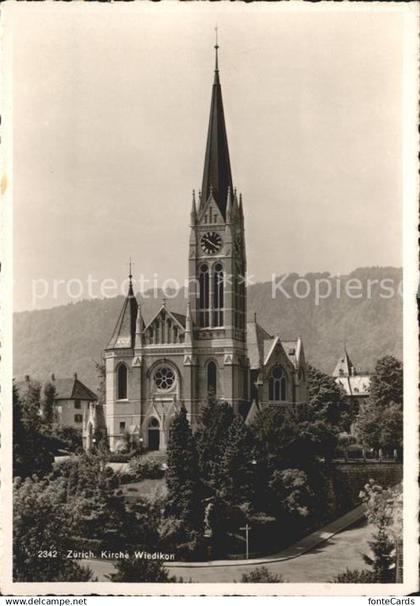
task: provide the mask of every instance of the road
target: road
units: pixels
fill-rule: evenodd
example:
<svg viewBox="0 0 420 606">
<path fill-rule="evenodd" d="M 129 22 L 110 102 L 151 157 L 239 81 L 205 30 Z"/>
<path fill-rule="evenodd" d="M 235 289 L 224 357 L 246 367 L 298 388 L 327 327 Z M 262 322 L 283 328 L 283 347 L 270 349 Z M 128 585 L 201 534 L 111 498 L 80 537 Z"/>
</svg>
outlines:
<svg viewBox="0 0 420 606">
<path fill-rule="evenodd" d="M 348 568 L 366 568 L 361 554 L 369 552 L 368 542 L 372 533 L 372 527 L 363 519 L 351 527 L 335 535 L 302 555 L 270 563 L 262 563 L 257 566 L 266 566 L 271 572 L 282 576 L 285 582 L 328 582 L 337 574 Z M 187 568 L 171 566 L 170 574 L 182 579 L 186 582 L 227 582 L 240 581 L 242 574 L 251 571 L 256 565 L 231 565 L 225 566 L 191 567 Z M 111 562 L 101 561 L 84 562 L 93 569 L 99 581 L 106 581 L 105 575 L 111 573 L 113 568 Z"/>
</svg>

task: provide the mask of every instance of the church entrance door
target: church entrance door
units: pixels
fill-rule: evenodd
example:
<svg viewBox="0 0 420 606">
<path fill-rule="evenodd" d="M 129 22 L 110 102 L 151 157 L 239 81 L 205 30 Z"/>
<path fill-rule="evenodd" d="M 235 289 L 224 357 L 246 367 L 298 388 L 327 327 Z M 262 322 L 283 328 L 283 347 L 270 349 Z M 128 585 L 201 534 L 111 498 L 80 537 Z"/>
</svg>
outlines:
<svg viewBox="0 0 420 606">
<path fill-rule="evenodd" d="M 154 451 L 159 450 L 160 446 L 160 429 L 158 420 L 156 418 L 152 418 L 149 423 L 148 434 L 148 446 L 149 450 L 153 450 Z"/>
</svg>

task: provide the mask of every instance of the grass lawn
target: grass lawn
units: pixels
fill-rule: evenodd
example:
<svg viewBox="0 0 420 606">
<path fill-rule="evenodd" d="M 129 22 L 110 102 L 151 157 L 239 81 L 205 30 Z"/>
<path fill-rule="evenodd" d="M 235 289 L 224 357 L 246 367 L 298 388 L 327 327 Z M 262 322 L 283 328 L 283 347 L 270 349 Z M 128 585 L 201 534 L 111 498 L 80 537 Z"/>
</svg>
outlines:
<svg viewBox="0 0 420 606">
<path fill-rule="evenodd" d="M 124 484 L 120 487 L 126 499 L 132 501 L 140 497 L 142 498 L 153 499 L 159 497 L 166 496 L 167 490 L 165 479 L 148 479 L 137 482 Z"/>
</svg>

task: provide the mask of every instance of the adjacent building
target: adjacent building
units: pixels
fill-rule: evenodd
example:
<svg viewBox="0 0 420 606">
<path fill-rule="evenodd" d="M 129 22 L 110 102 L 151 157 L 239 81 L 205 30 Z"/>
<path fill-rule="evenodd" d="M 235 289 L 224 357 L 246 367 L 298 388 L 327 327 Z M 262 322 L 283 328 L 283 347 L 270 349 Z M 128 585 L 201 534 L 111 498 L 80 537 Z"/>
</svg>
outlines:
<svg viewBox="0 0 420 606">
<path fill-rule="evenodd" d="M 97 395 L 79 380 L 76 372 L 72 377 L 60 378 L 56 378 L 54 374 L 51 375 L 50 382 L 55 386 L 55 399 L 54 424 L 58 427 L 72 427 L 81 431 L 82 433 L 84 420 L 86 418 L 89 408 L 97 402 Z M 16 383 L 18 390 L 21 394 L 25 393 L 32 381 L 29 375 L 25 375 L 25 380 Z"/>
<path fill-rule="evenodd" d="M 338 360 L 333 372 L 333 376 L 338 384 L 343 388 L 350 402 L 360 407 L 360 404 L 370 395 L 370 374 L 364 371 L 359 371 L 354 365 L 346 349 L 345 349 L 343 354 Z"/>
</svg>

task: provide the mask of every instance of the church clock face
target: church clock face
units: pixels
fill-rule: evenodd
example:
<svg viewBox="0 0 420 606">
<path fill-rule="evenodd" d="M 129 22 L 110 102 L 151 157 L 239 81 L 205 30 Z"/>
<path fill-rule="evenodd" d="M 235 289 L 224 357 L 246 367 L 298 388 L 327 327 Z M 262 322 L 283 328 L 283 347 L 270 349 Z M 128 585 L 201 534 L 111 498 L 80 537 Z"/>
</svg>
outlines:
<svg viewBox="0 0 420 606">
<path fill-rule="evenodd" d="M 218 233 L 214 232 L 206 232 L 201 238 L 201 247 L 203 251 L 207 254 L 216 254 L 221 249 L 222 243 L 222 238 Z"/>
</svg>

